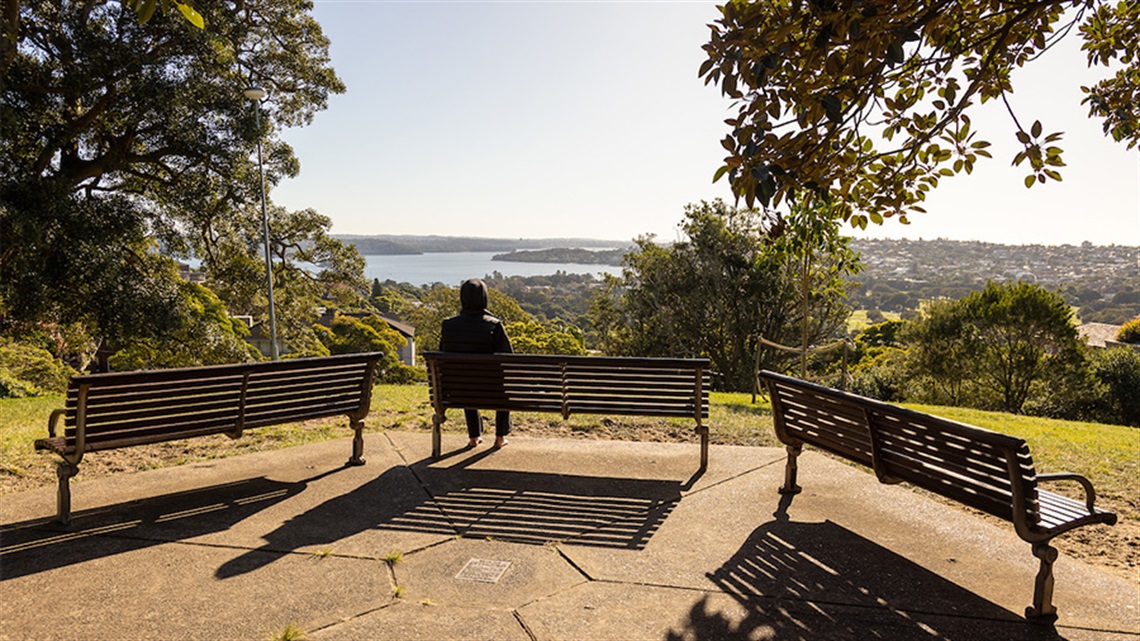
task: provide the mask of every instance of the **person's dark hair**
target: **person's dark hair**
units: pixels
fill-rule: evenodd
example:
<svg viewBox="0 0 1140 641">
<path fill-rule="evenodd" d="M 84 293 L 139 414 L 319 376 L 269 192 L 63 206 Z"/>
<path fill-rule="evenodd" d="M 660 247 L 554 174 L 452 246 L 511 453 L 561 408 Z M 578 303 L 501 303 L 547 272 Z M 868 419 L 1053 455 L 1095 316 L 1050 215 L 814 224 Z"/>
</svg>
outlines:
<svg viewBox="0 0 1140 641">
<path fill-rule="evenodd" d="M 488 292 L 485 284 L 481 279 L 473 278 L 464 282 L 460 289 L 460 298 L 463 312 L 474 313 L 482 313 L 487 309 L 488 303 Z"/>
</svg>

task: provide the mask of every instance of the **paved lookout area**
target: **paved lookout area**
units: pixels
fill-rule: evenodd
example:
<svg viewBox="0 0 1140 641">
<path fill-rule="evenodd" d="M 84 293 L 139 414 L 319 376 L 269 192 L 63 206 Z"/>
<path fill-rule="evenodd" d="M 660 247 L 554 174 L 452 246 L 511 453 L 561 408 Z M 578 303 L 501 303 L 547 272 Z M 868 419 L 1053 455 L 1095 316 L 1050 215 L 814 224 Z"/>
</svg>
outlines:
<svg viewBox="0 0 1140 641">
<path fill-rule="evenodd" d="M 74 523 L 70 528 L 53 525 L 54 487 L 0 497 L 0 639 L 265 639 L 293 624 L 313 640 L 400 639 L 704 639 L 955 639 L 1140 639 L 1140 587 L 1064 555 L 1055 566 L 1058 620 L 1054 626 L 1027 623 L 1020 615 L 1031 599 L 1036 560 L 1014 532 L 901 487 L 880 485 L 871 474 L 810 452 L 800 459 L 801 495 L 781 500 L 782 449 L 714 446 L 706 473 L 694 477 L 699 458 L 697 445 L 516 438 L 503 451 L 461 450 L 465 436 L 445 436 L 443 459 L 431 462 L 429 434 L 391 432 L 367 435 L 364 467 L 343 467 L 351 445 L 341 440 L 139 473 L 73 483 Z"/>
</svg>

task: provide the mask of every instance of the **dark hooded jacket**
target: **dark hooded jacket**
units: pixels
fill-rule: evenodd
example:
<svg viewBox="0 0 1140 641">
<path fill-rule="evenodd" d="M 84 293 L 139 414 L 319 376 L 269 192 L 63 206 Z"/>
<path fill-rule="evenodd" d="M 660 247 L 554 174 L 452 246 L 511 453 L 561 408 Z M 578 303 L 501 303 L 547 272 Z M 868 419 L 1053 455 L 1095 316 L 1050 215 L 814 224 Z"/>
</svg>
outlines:
<svg viewBox="0 0 1140 641">
<path fill-rule="evenodd" d="M 459 315 L 444 320 L 442 325 L 440 350 L 448 352 L 475 353 L 509 353 L 513 351 L 508 337 L 500 319 L 487 312 L 488 296 L 485 284 L 479 279 L 469 279 L 462 284 L 460 291 L 462 310 Z"/>
</svg>

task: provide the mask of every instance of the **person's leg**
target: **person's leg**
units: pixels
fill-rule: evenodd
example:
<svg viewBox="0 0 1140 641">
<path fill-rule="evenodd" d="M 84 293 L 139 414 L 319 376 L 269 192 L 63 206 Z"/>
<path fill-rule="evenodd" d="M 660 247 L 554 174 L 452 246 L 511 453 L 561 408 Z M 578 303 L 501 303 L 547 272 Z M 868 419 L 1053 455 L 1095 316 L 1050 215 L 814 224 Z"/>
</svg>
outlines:
<svg viewBox="0 0 1140 641">
<path fill-rule="evenodd" d="M 506 411 L 496 411 L 496 434 L 495 447 L 501 447 L 508 443 L 506 436 L 511 432 L 510 413 Z"/>
<path fill-rule="evenodd" d="M 480 416 L 477 410 L 467 409 L 464 412 L 467 425 L 469 440 L 469 446 L 473 446 L 478 445 L 481 440 L 482 426 Z"/>
</svg>

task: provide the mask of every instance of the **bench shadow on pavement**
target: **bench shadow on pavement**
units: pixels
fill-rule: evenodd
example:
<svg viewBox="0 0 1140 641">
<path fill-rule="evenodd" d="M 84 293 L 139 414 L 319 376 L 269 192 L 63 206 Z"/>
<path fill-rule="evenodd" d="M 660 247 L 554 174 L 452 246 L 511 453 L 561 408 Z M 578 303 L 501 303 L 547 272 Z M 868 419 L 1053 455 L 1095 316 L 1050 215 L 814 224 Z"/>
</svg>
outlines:
<svg viewBox="0 0 1140 641">
<path fill-rule="evenodd" d="M 287 552 L 307 546 L 328 545 L 366 531 L 398 531 L 478 538 L 535 545 L 572 540 L 575 544 L 642 550 L 681 499 L 682 482 L 674 481 L 582 476 L 468 468 L 464 466 L 432 468 L 427 460 L 385 471 L 380 477 L 294 516 L 263 537 L 265 545 L 224 563 L 214 574 L 222 579 L 253 571 L 279 557 L 263 552 Z"/>
<path fill-rule="evenodd" d="M 744 607 L 748 615 L 736 622 L 712 606 L 707 597 L 697 601 L 690 610 L 686 628 L 669 634 L 667 640 L 688 638 L 737 640 L 756 638 L 803 641 L 818 639 L 951 640 L 1002 639 L 1012 641 L 1059 641 L 1063 639 L 1052 625 L 1032 623 L 988 600 L 831 521 L 799 523 L 788 518 L 787 509 L 792 499 L 785 496 L 772 520 L 755 529 L 737 552 L 707 577 Z M 1009 586 L 1025 590 L 1029 599 L 1032 586 Z"/>
<path fill-rule="evenodd" d="M 249 546 L 247 551 L 219 566 L 214 575 L 222 579 L 250 572 L 308 546 L 328 546 L 365 532 L 399 531 L 469 537 L 532 544 L 572 540 L 577 544 L 641 550 L 680 501 L 682 482 L 469 469 L 465 467 L 430 468 L 427 461 L 389 468 L 371 479 L 295 515 L 264 534 L 256 531 L 256 522 L 243 528 L 244 535 L 229 534 L 228 545 Z M 307 479 L 289 482 L 259 477 L 77 511 L 70 527 L 45 519 L 0 525 L 0 565 L 4 579 L 26 576 L 110 556 L 229 531 L 267 509 L 317 489 L 313 484 L 345 468 L 336 468 Z"/>
<path fill-rule="evenodd" d="M 66 526 L 45 518 L 0 526 L 0 574 L 5 580 L 20 577 L 174 541 L 185 540 L 225 530 L 269 507 L 298 494 L 320 476 L 296 482 L 282 482 L 261 477 L 204 487 L 135 501 L 75 512 L 72 525 Z"/>
</svg>

